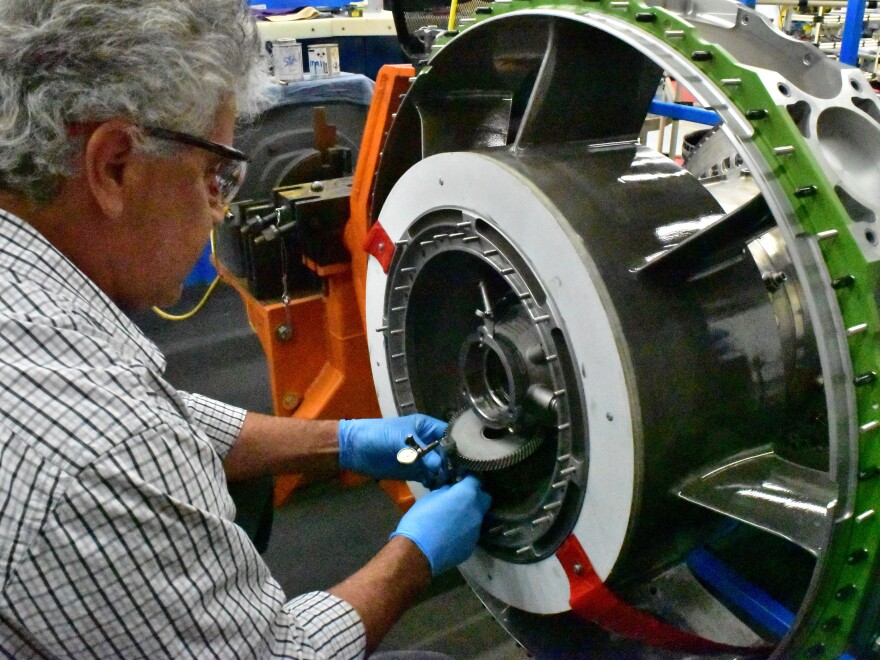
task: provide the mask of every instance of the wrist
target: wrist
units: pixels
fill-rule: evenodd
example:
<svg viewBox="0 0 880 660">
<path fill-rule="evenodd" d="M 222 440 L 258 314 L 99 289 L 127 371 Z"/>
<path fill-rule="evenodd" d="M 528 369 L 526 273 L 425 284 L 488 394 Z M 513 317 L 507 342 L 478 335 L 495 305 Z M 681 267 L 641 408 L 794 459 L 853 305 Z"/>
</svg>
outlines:
<svg viewBox="0 0 880 660">
<path fill-rule="evenodd" d="M 395 533 L 388 541 L 387 550 L 402 558 L 403 563 L 408 567 L 407 571 L 414 589 L 418 591 L 428 586 L 432 578 L 433 572 L 429 559 L 420 547 L 409 537 Z"/>
</svg>

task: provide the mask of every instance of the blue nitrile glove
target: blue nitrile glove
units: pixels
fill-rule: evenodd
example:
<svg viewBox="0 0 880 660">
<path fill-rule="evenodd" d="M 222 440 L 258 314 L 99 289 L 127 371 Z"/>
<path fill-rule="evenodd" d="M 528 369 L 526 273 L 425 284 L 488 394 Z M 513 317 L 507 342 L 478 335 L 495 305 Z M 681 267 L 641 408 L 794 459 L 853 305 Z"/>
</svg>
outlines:
<svg viewBox="0 0 880 660">
<path fill-rule="evenodd" d="M 415 414 L 399 418 L 340 420 L 338 430 L 340 467 L 376 478 L 395 479 L 418 481 L 427 487 L 435 487 L 447 481 L 445 461 L 441 456 L 442 449 L 438 447 L 410 465 L 400 464 L 397 459 L 397 452 L 406 446 L 405 438 L 411 434 L 420 445 L 424 446 L 442 437 L 447 427 L 445 422 L 426 415 Z"/>
<path fill-rule="evenodd" d="M 425 495 L 404 515 L 392 537 L 399 535 L 407 537 L 415 543 L 428 559 L 434 577 L 456 566 L 470 557 L 478 540 L 482 521 L 491 504 L 491 497 L 482 490 L 480 482 L 474 475 L 468 475 L 460 482 L 442 487 Z"/>
</svg>

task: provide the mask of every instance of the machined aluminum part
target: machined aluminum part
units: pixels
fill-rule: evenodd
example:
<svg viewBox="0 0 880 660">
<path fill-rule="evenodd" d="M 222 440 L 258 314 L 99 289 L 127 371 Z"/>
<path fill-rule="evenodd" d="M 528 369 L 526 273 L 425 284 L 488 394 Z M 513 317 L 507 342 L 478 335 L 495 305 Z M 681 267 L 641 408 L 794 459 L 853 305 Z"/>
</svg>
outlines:
<svg viewBox="0 0 880 660">
<path fill-rule="evenodd" d="M 784 594 L 797 611 L 789 633 L 776 638 L 751 628 L 774 645 L 776 657 L 860 655 L 879 634 L 880 595 L 871 578 L 877 564 L 880 455 L 872 441 L 880 425 L 875 337 L 880 324 L 874 293 L 878 256 L 874 226 L 880 206 L 880 105 L 859 71 L 825 59 L 812 47 L 776 34 L 757 13 L 727 0 L 597 2 L 571 7 L 529 9 L 526 0 L 513 0 L 452 39 L 442 38 L 400 108 L 387 139 L 374 190 L 374 215 L 397 246 L 388 274 L 372 259 L 368 265 L 367 324 L 373 375 L 384 415 L 421 411 L 441 416 L 462 405 L 472 406 L 484 429 L 500 429 L 527 409 L 518 407 L 526 384 L 566 392 L 559 406 L 542 395 L 548 417 L 530 420 L 547 431 L 540 448 L 557 462 L 528 457 L 497 472 L 514 474 L 524 499 L 567 512 L 549 518 L 511 507 L 502 524 L 491 526 L 462 571 L 502 624 L 538 654 L 618 653 L 634 657 L 670 657 L 614 636 L 570 614 L 568 578 L 553 552 L 566 533 L 579 540 L 600 578 L 630 601 L 718 642 L 741 643 L 743 614 L 714 600 L 715 627 L 695 613 L 708 598 L 688 578 L 692 553 L 727 547 L 731 524 L 744 539 L 788 552 L 810 570 Z M 735 155 L 733 174 L 702 183 L 661 155 L 634 145 L 661 73 L 671 76 L 722 119 L 714 149 Z M 480 327 L 493 328 L 480 314 L 522 292 L 539 328 L 536 343 L 559 362 L 546 372 L 497 370 L 496 406 L 461 373 L 481 370 L 459 356 Z M 672 575 L 677 586 L 663 605 L 643 595 Z M 516 548 L 517 516 L 531 517 L 527 542 Z M 513 363 L 528 350 L 497 349 Z M 772 574 L 771 558 L 761 555 L 753 562 Z M 547 499 L 556 483 L 565 494 Z M 493 547 L 492 533 L 506 540 Z"/>
</svg>

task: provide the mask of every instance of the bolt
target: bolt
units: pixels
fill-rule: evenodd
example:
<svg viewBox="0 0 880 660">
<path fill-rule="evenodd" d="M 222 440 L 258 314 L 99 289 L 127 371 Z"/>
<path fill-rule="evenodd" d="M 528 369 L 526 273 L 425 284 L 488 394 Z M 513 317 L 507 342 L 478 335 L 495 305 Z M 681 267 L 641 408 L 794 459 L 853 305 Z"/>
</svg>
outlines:
<svg viewBox="0 0 880 660">
<path fill-rule="evenodd" d="M 540 344 L 535 344 L 526 349 L 526 359 L 534 365 L 542 365 L 546 360 L 546 354 L 543 348 Z"/>
<path fill-rule="evenodd" d="M 573 567 L 575 574 L 580 575 L 581 575 L 583 571 L 583 567 L 580 563 L 576 563 Z"/>
<path fill-rule="evenodd" d="M 775 272 L 770 272 L 763 275 L 762 279 L 767 289 L 770 293 L 776 292 L 786 281 L 787 277 L 785 273 L 780 271 L 773 271 Z"/>
<path fill-rule="evenodd" d="M 826 648 L 825 644 L 820 642 L 810 648 L 806 652 L 806 657 L 811 658 L 818 658 L 822 656 L 825 652 Z"/>
<path fill-rule="evenodd" d="M 846 601 L 852 598 L 858 592 L 858 588 L 853 584 L 849 584 L 842 587 L 835 593 L 835 599 L 839 601 Z"/>
<path fill-rule="evenodd" d="M 851 565 L 855 565 L 861 563 L 867 559 L 870 555 L 868 550 L 864 548 L 860 548 L 850 554 L 847 558 L 847 563 Z"/>
<path fill-rule="evenodd" d="M 852 275 L 848 274 L 839 278 L 833 279 L 831 285 L 833 289 L 838 290 L 850 287 L 855 283 L 855 279 Z"/>
<path fill-rule="evenodd" d="M 286 392 L 283 397 L 282 404 L 285 410 L 292 411 L 296 409 L 300 403 L 301 399 L 297 393 L 293 392 Z"/>
<path fill-rule="evenodd" d="M 276 338 L 280 341 L 288 341 L 292 338 L 293 334 L 292 328 L 286 324 L 282 324 L 277 327 L 275 332 Z"/>
<path fill-rule="evenodd" d="M 320 181 L 315 181 L 311 184 L 310 189 L 314 192 L 320 192 L 324 190 L 324 184 Z"/>
<path fill-rule="evenodd" d="M 823 623 L 821 627 L 824 632 L 831 632 L 836 631 L 840 629 L 843 623 L 840 617 L 835 616 L 828 619 Z"/>
</svg>

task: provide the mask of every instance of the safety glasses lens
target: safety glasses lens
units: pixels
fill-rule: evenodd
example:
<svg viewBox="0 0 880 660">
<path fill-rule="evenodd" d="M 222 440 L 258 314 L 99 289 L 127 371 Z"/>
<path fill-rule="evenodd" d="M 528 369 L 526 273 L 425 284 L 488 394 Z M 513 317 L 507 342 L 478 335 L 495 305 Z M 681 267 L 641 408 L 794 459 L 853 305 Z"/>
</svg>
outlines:
<svg viewBox="0 0 880 660">
<path fill-rule="evenodd" d="M 244 181 L 246 173 L 246 162 L 242 161 L 225 160 L 219 164 L 215 177 L 218 195 L 224 205 L 232 202 Z"/>
</svg>

